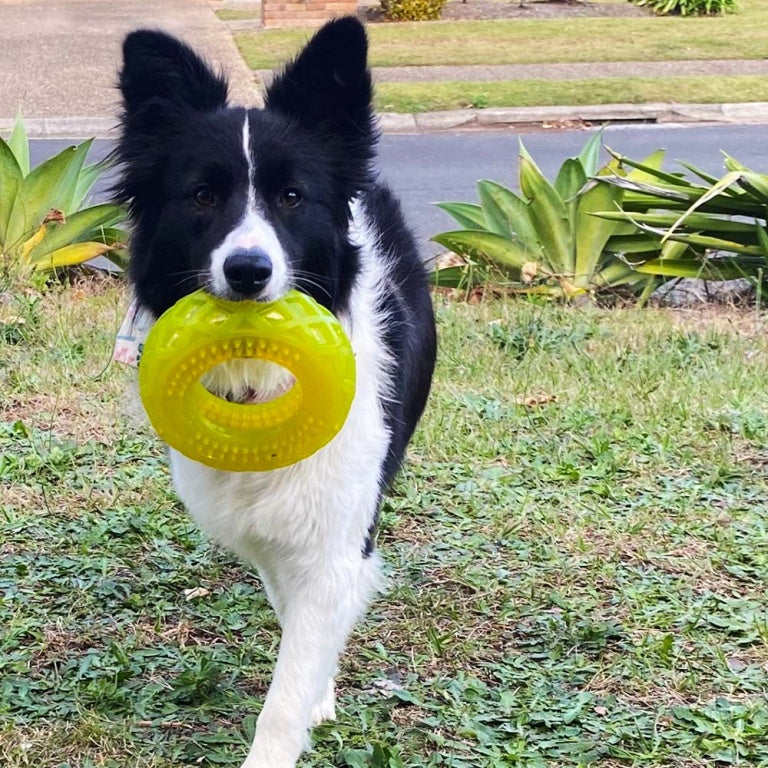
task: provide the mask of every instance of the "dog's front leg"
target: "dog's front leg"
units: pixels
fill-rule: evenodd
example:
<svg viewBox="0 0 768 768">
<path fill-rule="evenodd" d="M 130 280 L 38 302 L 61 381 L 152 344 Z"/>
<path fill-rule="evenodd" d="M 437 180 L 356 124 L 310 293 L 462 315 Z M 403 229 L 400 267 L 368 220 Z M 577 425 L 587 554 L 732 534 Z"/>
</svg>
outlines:
<svg viewBox="0 0 768 768">
<path fill-rule="evenodd" d="M 314 558 L 313 566 L 302 568 L 299 575 L 283 563 L 272 569 L 270 582 L 279 595 L 282 637 L 273 679 L 258 720 L 254 741 L 243 768 L 293 768 L 301 753 L 308 744 L 308 731 L 318 710 L 329 706 L 327 700 L 338 659 L 355 621 L 365 608 L 376 584 L 377 564 L 375 557 L 365 559 L 357 548 L 341 558 L 338 551 L 325 553 L 324 557 Z"/>
</svg>

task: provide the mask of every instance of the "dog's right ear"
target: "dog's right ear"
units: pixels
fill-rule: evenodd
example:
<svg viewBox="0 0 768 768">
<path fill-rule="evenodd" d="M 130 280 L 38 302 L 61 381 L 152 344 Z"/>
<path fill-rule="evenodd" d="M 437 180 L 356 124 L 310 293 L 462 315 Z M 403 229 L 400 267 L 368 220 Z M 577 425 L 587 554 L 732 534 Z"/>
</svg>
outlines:
<svg viewBox="0 0 768 768">
<path fill-rule="evenodd" d="M 188 109 L 201 112 L 214 111 L 225 106 L 227 101 L 227 83 L 223 76 L 214 72 L 190 47 L 168 34 L 159 31 L 139 30 L 131 33 L 126 37 L 123 46 L 123 67 L 118 81 L 123 97 L 125 116 L 130 120 L 144 111 L 156 112 L 164 107 L 173 112 Z"/>
<path fill-rule="evenodd" d="M 112 156 L 119 163 L 121 170 L 112 190 L 115 201 L 129 203 L 134 217 L 151 214 L 157 206 L 152 203 L 162 177 L 169 145 L 190 121 L 192 115 L 210 113 L 225 107 L 227 100 L 227 83 L 223 76 L 217 74 L 189 47 L 172 36 L 159 31 L 139 30 L 127 35 L 123 45 L 124 64 L 119 76 L 119 86 L 123 96 L 122 131 Z"/>
</svg>

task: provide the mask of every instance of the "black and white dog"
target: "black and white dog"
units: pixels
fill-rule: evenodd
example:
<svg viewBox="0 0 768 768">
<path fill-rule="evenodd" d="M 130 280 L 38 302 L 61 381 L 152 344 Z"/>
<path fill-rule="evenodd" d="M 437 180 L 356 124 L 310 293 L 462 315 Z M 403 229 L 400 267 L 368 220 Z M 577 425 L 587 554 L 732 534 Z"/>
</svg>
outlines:
<svg viewBox="0 0 768 768">
<path fill-rule="evenodd" d="M 379 564 L 372 542 L 381 496 L 398 469 L 429 393 L 436 348 L 434 321 L 425 271 L 395 199 L 372 171 L 376 140 L 365 30 L 355 18 L 341 18 L 325 25 L 269 87 L 264 110 L 228 106 L 226 82 L 183 43 L 159 31 L 137 31 L 126 37 L 120 84 L 124 102 L 121 136 L 116 154 L 121 170 L 115 196 L 129 205 L 133 228 L 130 273 L 138 303 L 156 318 L 184 295 L 200 288 L 227 299 L 275 300 L 292 288 L 304 291 L 337 315 L 351 339 L 357 362 L 356 394 L 347 422 L 339 434 L 318 453 L 288 468 L 262 473 L 229 473 L 202 466 L 170 450 L 174 483 L 187 508 L 205 530 L 258 569 L 283 630 L 277 664 L 244 768 L 292 768 L 307 744 L 310 725 L 334 717 L 334 676 L 347 636 L 376 589 Z M 265 362 L 237 361 L 217 367 L 206 385 L 222 396 L 239 401 L 268 399 L 291 385 L 284 370 Z"/>
</svg>

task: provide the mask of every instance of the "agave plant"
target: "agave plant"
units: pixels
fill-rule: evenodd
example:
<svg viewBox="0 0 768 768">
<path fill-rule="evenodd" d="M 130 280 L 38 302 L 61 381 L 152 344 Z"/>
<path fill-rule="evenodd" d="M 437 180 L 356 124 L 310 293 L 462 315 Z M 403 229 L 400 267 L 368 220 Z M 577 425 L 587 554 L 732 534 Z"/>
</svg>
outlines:
<svg viewBox="0 0 768 768">
<path fill-rule="evenodd" d="M 594 213 L 618 209 L 626 192 L 620 185 L 597 183 L 604 176 L 621 178 L 626 175 L 616 158 L 600 169 L 599 158 L 601 134 L 595 133 L 577 157 L 565 160 L 553 184 L 547 180 L 521 142 L 519 160 L 519 195 L 498 183 L 485 180 L 478 182 L 479 204 L 449 202 L 437 204 L 458 222 L 464 229 L 441 233 L 431 238 L 465 260 L 457 265 L 455 259 L 439 262 L 434 277 L 437 285 L 459 287 L 485 282 L 506 286 L 518 291 L 564 298 L 619 289 L 646 295 L 662 280 L 658 276 L 640 273 L 633 268 L 634 264 L 657 258 L 664 247 L 668 256 L 687 247 L 674 243 L 662 244 L 662 235 L 654 232 L 640 232 L 628 219 L 597 217 Z M 653 154 L 646 162 L 652 167 L 661 160 Z M 634 175 L 641 179 L 644 173 L 638 169 Z M 626 252 L 632 252 L 632 263 L 625 256 Z"/>
<path fill-rule="evenodd" d="M 19 117 L 7 142 L 0 137 L 0 252 L 3 262 L 20 269 L 26 268 L 41 271 L 76 265 L 101 255 L 105 256 L 120 266 L 124 266 L 125 234 L 117 227 L 125 215 L 119 206 L 108 204 L 85 207 L 86 198 L 94 183 L 105 168 L 105 163 L 84 164 L 93 139 L 66 149 L 30 171 L 29 143 L 23 122 Z"/>
<path fill-rule="evenodd" d="M 633 167 L 640 175 L 609 174 L 600 177 L 601 184 L 624 190 L 620 211 L 606 210 L 595 214 L 604 220 L 632 223 L 638 230 L 667 244 L 677 244 L 677 251 L 663 250 L 658 257 L 633 266 L 638 273 L 668 277 L 692 277 L 713 280 L 744 278 L 762 282 L 768 274 L 768 235 L 766 228 L 768 205 L 768 175 L 756 173 L 725 154 L 726 175 L 718 179 L 687 163 L 680 163 L 703 183 L 661 171 L 659 162 L 652 166 L 612 153 L 619 165 Z"/>
</svg>

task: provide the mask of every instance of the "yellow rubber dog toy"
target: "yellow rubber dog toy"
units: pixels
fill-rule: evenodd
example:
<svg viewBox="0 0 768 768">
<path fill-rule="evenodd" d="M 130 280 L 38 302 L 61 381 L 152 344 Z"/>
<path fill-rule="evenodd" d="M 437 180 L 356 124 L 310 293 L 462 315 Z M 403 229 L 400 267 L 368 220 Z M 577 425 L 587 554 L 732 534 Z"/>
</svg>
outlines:
<svg viewBox="0 0 768 768">
<path fill-rule="evenodd" d="M 200 290 L 181 299 L 158 319 L 147 336 L 139 367 L 139 383 L 142 402 L 153 426 L 164 441 L 187 457 L 215 468 L 233 471 L 264 471 L 287 466 L 311 455 L 326 444 L 340 431 L 347 417 L 355 392 L 355 360 L 349 339 L 332 313 L 306 295 L 293 290 L 280 300 L 270 303 L 225 301 Z M 278 364 L 291 372 L 296 382 L 291 389 L 270 402 L 254 404 L 231 403 L 210 393 L 199 381 L 203 374 L 224 361 L 255 357 Z"/>
</svg>

